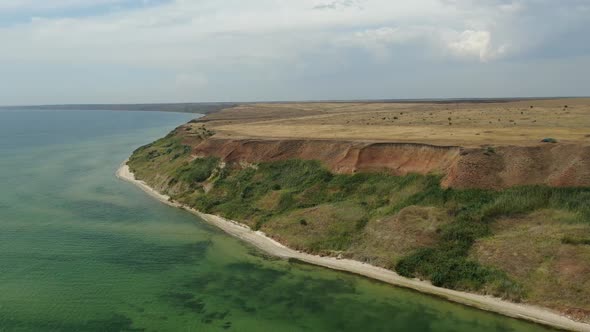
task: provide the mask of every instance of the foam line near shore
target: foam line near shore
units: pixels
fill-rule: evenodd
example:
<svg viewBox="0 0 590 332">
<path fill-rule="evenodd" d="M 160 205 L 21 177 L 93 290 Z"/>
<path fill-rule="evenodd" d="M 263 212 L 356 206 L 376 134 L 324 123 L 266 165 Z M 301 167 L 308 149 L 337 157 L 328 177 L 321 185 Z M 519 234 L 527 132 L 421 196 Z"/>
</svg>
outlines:
<svg viewBox="0 0 590 332">
<path fill-rule="evenodd" d="M 136 179 L 125 162 L 115 173 L 118 178 L 136 185 L 152 197 L 170 206 L 184 209 L 198 216 L 209 223 L 271 255 L 287 259 L 291 258 L 315 265 L 337 270 L 353 273 L 394 285 L 411 289 L 424 293 L 433 295 L 465 305 L 519 319 L 567 330 L 586 332 L 590 332 L 590 325 L 575 321 L 558 313 L 536 306 L 514 303 L 491 297 L 437 287 L 425 281 L 405 278 L 390 270 L 353 260 L 330 257 L 323 257 L 304 253 L 291 249 L 268 237 L 262 232 L 252 230 L 247 226 L 235 221 L 229 220 L 215 215 L 205 214 L 179 203 L 171 201 L 169 197 L 160 193 L 142 181 Z"/>
</svg>

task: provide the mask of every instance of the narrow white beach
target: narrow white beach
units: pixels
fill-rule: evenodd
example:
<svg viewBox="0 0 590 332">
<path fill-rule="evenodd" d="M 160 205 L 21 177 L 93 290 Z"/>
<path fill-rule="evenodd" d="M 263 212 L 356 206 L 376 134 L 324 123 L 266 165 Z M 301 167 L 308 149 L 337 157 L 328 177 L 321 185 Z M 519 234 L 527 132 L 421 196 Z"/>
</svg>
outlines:
<svg viewBox="0 0 590 332">
<path fill-rule="evenodd" d="M 511 317 L 530 321 L 567 330 L 590 332 L 590 325 L 574 321 L 558 313 L 539 307 L 509 302 L 496 298 L 463 292 L 437 287 L 427 282 L 402 277 L 392 271 L 357 261 L 346 259 L 339 259 L 331 257 L 322 257 L 299 252 L 289 248 L 268 237 L 264 233 L 253 231 L 248 227 L 237 222 L 225 219 L 221 217 L 202 213 L 184 205 L 170 201 L 169 197 L 158 192 L 142 181 L 137 180 L 125 162 L 118 170 L 116 174 L 118 178 L 127 181 L 136 185 L 151 196 L 168 205 L 187 210 L 221 229 L 227 233 L 240 239 L 264 251 L 269 254 L 283 258 L 293 258 L 304 262 L 337 270 L 345 271 L 385 282 L 393 285 L 412 289 L 423 293 L 435 295 L 451 301 Z"/>
</svg>

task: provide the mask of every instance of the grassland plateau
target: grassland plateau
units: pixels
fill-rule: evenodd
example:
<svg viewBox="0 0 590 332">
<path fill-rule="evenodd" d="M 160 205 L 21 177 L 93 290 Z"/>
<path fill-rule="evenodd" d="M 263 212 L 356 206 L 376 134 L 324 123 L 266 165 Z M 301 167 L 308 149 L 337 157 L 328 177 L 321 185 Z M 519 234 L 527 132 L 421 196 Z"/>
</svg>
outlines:
<svg viewBox="0 0 590 332">
<path fill-rule="evenodd" d="M 320 103 L 250 104 L 228 108 L 178 127 L 166 137 L 136 150 L 127 164 L 135 176 L 174 201 L 203 212 L 239 221 L 289 247 L 310 254 L 356 260 L 392 270 L 403 276 L 430 281 L 435 286 L 491 296 L 547 308 L 576 321 L 590 323 L 590 99 L 548 99 L 512 101 L 421 103 Z"/>
</svg>

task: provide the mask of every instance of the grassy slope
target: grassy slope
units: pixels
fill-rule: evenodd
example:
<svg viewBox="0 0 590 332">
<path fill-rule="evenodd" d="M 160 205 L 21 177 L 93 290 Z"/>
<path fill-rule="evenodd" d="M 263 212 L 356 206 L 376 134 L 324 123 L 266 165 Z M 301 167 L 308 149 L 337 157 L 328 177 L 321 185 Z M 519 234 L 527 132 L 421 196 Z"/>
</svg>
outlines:
<svg viewBox="0 0 590 332">
<path fill-rule="evenodd" d="M 428 279 L 436 285 L 451 288 L 491 294 L 515 300 L 528 299 L 552 307 L 552 300 L 543 301 L 543 290 L 532 290 L 535 285 L 526 274 L 519 274 L 501 259 L 511 252 L 510 242 L 500 241 L 508 228 L 497 229 L 497 220 L 515 219 L 543 211 L 564 215 L 569 218 L 547 218 L 536 221 L 543 223 L 577 225 L 552 237 L 557 238 L 556 250 L 566 246 L 580 249 L 579 257 L 588 257 L 586 251 L 590 237 L 590 188 L 553 188 L 538 186 L 522 187 L 501 191 L 441 189 L 438 176 L 411 175 L 400 177 L 374 173 L 347 175 L 332 174 L 317 162 L 296 160 L 250 165 L 224 165 L 214 158 L 191 159 L 189 150 L 174 132 L 165 138 L 137 150 L 130 159 L 129 165 L 138 178 L 167 193 L 174 199 L 203 211 L 243 222 L 262 231 L 290 246 L 313 253 L 328 255 L 342 255 L 393 269 L 404 276 Z M 554 307 L 574 307 L 590 311 L 590 304 L 574 300 L 590 292 L 576 287 L 564 291 L 572 293 Z M 204 129 L 197 129 L 204 140 L 211 133 Z M 490 260 L 483 253 L 497 251 Z M 549 289 L 555 289 L 560 281 L 556 280 Z"/>
</svg>

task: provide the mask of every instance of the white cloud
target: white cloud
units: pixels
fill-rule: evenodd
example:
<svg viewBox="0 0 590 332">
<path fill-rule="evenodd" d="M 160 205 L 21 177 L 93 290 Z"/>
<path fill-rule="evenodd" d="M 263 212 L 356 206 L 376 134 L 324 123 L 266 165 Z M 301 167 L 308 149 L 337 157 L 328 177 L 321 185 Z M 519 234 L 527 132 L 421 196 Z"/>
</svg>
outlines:
<svg viewBox="0 0 590 332">
<path fill-rule="evenodd" d="M 313 7 L 313 9 L 322 10 L 340 10 L 349 7 L 355 7 L 359 9 L 363 9 L 362 4 L 363 1 L 359 0 L 334 0 L 336 1 L 325 2 L 318 4 Z"/>
<path fill-rule="evenodd" d="M 397 28 L 387 27 L 382 27 L 375 29 L 369 29 L 355 32 L 342 36 L 336 40 L 336 45 L 348 47 L 358 47 L 366 49 L 372 53 L 378 60 L 383 61 L 389 59 L 392 54 L 391 47 L 396 44 L 402 44 L 416 37 L 416 33 Z"/>
<path fill-rule="evenodd" d="M 536 29 L 524 26 L 520 15 L 530 8 L 523 1 L 419 0 L 408 2 L 384 0 L 305 0 L 291 1 L 261 0 L 245 2 L 241 0 L 207 0 L 195 1 L 177 0 L 166 4 L 92 17 L 78 18 L 44 18 L 40 15 L 27 23 L 0 28 L 0 38 L 4 44 L 0 60 L 60 61 L 101 62 L 164 67 L 190 67 L 196 65 L 220 64 L 272 59 L 291 61 L 305 54 L 330 47 L 356 47 L 366 49 L 383 59 L 392 53 L 391 45 L 401 46 L 410 43 L 420 43 L 425 50 L 441 57 L 452 55 L 460 58 L 490 61 L 523 50 L 508 46 L 533 47 L 530 36 Z M 122 3 L 126 0 L 10 0 L 0 2 L 0 8 L 38 9 L 43 8 L 67 8 Z"/>
<path fill-rule="evenodd" d="M 220 65 L 242 61 L 246 63 L 257 60 L 280 59 L 288 61 L 329 46 L 333 42 L 369 49 L 380 58 L 387 58 L 390 45 L 421 39 L 430 40 L 428 47 L 438 44 L 439 32 L 461 20 L 456 11 L 435 0 L 418 0 L 411 3 L 392 2 L 385 0 L 341 1 L 324 2 L 315 0 L 285 1 L 263 0 L 245 2 L 234 0 L 220 2 L 215 0 L 191 1 L 178 0 L 157 7 L 87 18 L 36 19 L 27 24 L 0 29 L 0 38 L 8 44 L 7 51 L 0 54 L 0 59 L 8 60 L 55 61 L 88 61 L 164 67 L 185 67 L 214 64 Z M 54 6 L 79 6 L 82 0 L 57 0 Z M 114 3 L 119 0 L 95 0 L 91 3 Z M 21 0 L 21 6 L 32 5 L 33 0 Z M 318 6 L 337 10 L 315 10 Z M 419 23 L 423 28 L 412 28 Z"/>
<path fill-rule="evenodd" d="M 329 42 L 347 34 L 346 30 L 358 30 L 360 35 L 356 38 L 386 38 L 387 31 L 366 32 L 363 37 L 364 27 L 394 20 L 405 20 L 430 14 L 435 10 L 436 0 L 421 0 L 422 6 L 402 4 L 394 5 L 382 0 L 365 1 L 366 9 L 349 6 L 338 11 L 320 11 L 311 9 L 320 2 L 313 0 L 303 0 L 296 2 L 262 0 L 246 3 L 234 0 L 221 2 L 210 0 L 196 2 L 179 0 L 172 3 L 152 8 L 88 18 L 36 19 L 28 23 L 0 29 L 0 38 L 7 43 L 6 52 L 0 53 L 0 59 L 6 60 L 57 61 L 96 61 L 100 62 L 169 67 L 217 64 L 234 63 L 238 58 L 247 63 L 257 59 L 292 59 L 327 46 Z M 372 36 L 376 33 L 385 36 Z"/>
<path fill-rule="evenodd" d="M 289 80 L 295 71 L 300 78 L 333 62 L 337 68 L 363 66 L 367 59 L 359 59 L 357 49 L 366 51 L 382 66 L 395 64 L 402 55 L 418 61 L 444 62 L 450 59 L 489 66 L 499 59 L 509 60 L 516 56 L 530 56 L 550 40 L 554 41 L 574 28 L 587 29 L 587 0 L 571 0 L 571 7 L 549 0 L 424 0 L 402 1 L 380 0 L 175 0 L 168 1 L 142 0 L 146 4 L 159 4 L 155 6 L 140 6 L 119 11 L 111 10 L 92 15 L 90 8 L 128 4 L 133 0 L 0 0 L 0 18 L 10 12 L 28 13 L 36 17 L 0 23 L 0 39 L 2 43 L 0 66 L 8 67 L 14 64 L 45 66 L 114 66 L 139 69 L 175 77 L 176 86 L 191 90 L 195 87 L 207 89 L 219 81 L 218 71 L 230 71 L 246 80 Z M 67 17 L 68 10 L 85 7 L 85 17 Z M 0 85 L 10 86 L 7 76 L 0 78 Z"/>
<path fill-rule="evenodd" d="M 455 55 L 461 57 L 477 57 L 481 62 L 486 62 L 503 55 L 507 52 L 509 48 L 506 44 L 496 47 L 492 44 L 492 34 L 488 31 L 480 31 L 466 30 L 459 34 L 455 40 L 448 43 L 449 50 Z"/>
<path fill-rule="evenodd" d="M 375 45 L 382 45 L 405 42 L 413 38 L 417 35 L 415 32 L 410 32 L 410 29 L 404 29 L 388 27 L 382 27 L 375 29 L 369 29 L 355 32 L 348 36 L 344 36 L 341 41 L 350 45 L 369 47 L 373 47 Z"/>
<path fill-rule="evenodd" d="M 407 47 L 409 43 L 421 45 L 422 52 L 439 57 L 450 56 L 458 59 L 475 60 L 486 62 L 505 56 L 510 50 L 509 44 L 494 45 L 491 31 L 471 30 L 458 31 L 430 26 L 407 26 L 409 27 L 397 28 L 385 27 L 360 31 L 344 36 L 337 40 L 337 45 L 343 46 L 364 48 L 371 52 L 376 58 L 383 61 L 388 59 L 395 54 L 397 48 Z"/>
</svg>

